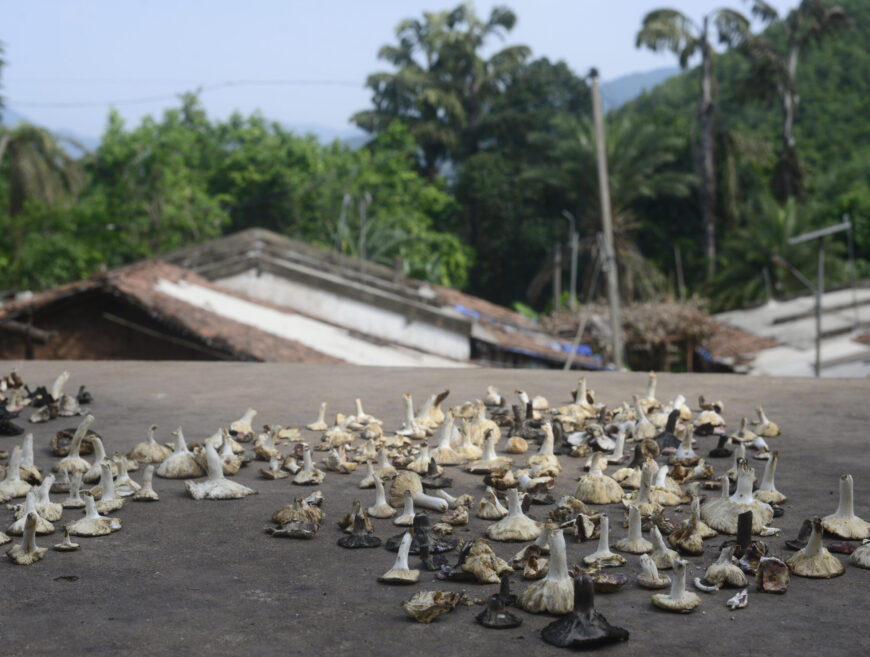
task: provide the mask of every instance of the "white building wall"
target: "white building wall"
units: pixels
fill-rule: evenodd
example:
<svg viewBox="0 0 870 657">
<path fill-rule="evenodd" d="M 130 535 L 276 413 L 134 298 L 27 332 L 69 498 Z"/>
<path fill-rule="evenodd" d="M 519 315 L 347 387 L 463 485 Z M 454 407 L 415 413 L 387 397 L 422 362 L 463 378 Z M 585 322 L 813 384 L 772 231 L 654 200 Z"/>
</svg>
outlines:
<svg viewBox="0 0 870 657">
<path fill-rule="evenodd" d="M 286 339 L 293 340 L 323 353 L 328 354 L 352 364 L 382 366 L 417 367 L 468 367 L 467 363 L 458 362 L 396 345 L 378 345 L 350 333 L 346 330 L 293 312 L 283 312 L 212 289 L 181 281 L 177 283 L 161 279 L 156 283 L 155 290 L 194 306 Z"/>
<path fill-rule="evenodd" d="M 470 338 L 460 333 L 420 321 L 409 321 L 402 314 L 298 283 L 264 272 L 257 275 L 254 269 L 233 276 L 216 280 L 215 283 L 237 292 L 300 312 L 373 336 L 458 360 L 469 360 L 471 356 Z"/>
</svg>

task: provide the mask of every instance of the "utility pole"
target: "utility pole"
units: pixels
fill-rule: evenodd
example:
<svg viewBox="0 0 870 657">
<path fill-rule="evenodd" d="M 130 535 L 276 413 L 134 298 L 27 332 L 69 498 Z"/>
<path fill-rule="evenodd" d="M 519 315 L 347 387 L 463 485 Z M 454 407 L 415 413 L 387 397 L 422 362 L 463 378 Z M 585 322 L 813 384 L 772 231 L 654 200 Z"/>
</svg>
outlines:
<svg viewBox="0 0 870 657">
<path fill-rule="evenodd" d="M 371 205 L 372 198 L 369 192 L 365 192 L 359 203 L 359 210 L 361 227 L 360 228 L 360 242 L 359 246 L 360 256 L 361 277 L 364 281 L 366 274 L 366 264 L 367 254 L 366 250 L 367 208 L 370 203 Z"/>
<path fill-rule="evenodd" d="M 571 254 L 570 269 L 570 283 L 569 307 L 572 316 L 576 310 L 577 298 L 576 299 L 577 291 L 576 287 L 577 279 L 578 253 L 578 236 L 576 230 L 576 220 L 574 214 L 564 209 L 561 214 L 570 222 L 569 233 Z"/>
<path fill-rule="evenodd" d="M 558 314 L 561 308 L 561 288 L 562 266 L 562 254 L 561 243 L 556 242 L 554 249 L 554 262 L 553 285 L 554 302 L 553 307 L 553 312 L 554 316 Z"/>
<path fill-rule="evenodd" d="M 598 176 L 603 236 L 605 249 L 604 260 L 607 277 L 607 287 L 612 337 L 613 362 L 617 371 L 621 370 L 623 365 L 620 304 L 618 286 L 618 275 L 613 245 L 610 198 L 602 108 L 597 68 L 592 68 L 590 72 L 594 125 L 595 129 Z"/>
<path fill-rule="evenodd" d="M 817 284 L 815 289 L 816 303 L 815 316 L 816 330 L 814 374 L 816 378 L 821 378 L 821 346 L 822 330 L 821 326 L 822 308 L 822 300 L 824 289 L 824 241 L 825 237 L 839 232 L 852 230 L 850 221 L 845 221 L 839 224 L 800 235 L 789 239 L 787 244 L 794 245 L 816 239 L 817 247 Z"/>
</svg>

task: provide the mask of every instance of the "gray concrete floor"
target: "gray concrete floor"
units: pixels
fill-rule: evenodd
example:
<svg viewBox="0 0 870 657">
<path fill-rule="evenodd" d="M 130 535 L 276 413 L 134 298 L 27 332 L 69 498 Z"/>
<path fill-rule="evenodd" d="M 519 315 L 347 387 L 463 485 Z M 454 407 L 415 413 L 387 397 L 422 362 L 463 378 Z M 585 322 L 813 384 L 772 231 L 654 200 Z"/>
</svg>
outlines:
<svg viewBox="0 0 870 657">
<path fill-rule="evenodd" d="M 0 561 L 0 643 L 3 655 L 91 654 L 266 655 L 307 654 L 521 655 L 556 651 L 542 642 L 538 632 L 554 618 L 517 612 L 525 621 L 519 628 L 500 632 L 483 629 L 472 620 L 481 607 L 461 607 L 428 626 L 408 620 L 399 604 L 420 589 L 465 590 L 471 598 L 487 598 L 497 587 L 433 582 L 429 573 L 412 587 L 390 587 L 375 581 L 395 560 L 385 549 L 346 551 L 335 544 L 341 533 L 334 524 L 357 497 L 369 504 L 374 492 L 357 488 L 361 475 L 328 474 L 322 488 L 327 521 L 313 541 L 276 540 L 262 532 L 274 510 L 311 489 L 258 478 L 257 467 L 247 467 L 236 478 L 260 493 L 239 501 L 195 502 L 186 495 L 182 481 L 154 480 L 162 501 L 154 505 L 129 503 L 115 515 L 123 519 L 124 529 L 107 537 L 81 540 L 82 550 L 72 553 L 48 552 L 42 561 L 28 568 Z M 94 396 L 95 429 L 104 436 L 108 451 L 124 452 L 143 438 L 150 423 L 159 424 L 158 438 L 167 442 L 174 427 L 182 425 L 189 442 L 196 442 L 240 416 L 249 404 L 260 411 L 255 422 L 302 426 L 314 419 L 320 401 L 329 401 L 329 412 L 352 412 L 354 397 L 362 397 L 366 411 L 383 418 L 387 429 L 399 428 L 402 392 L 409 391 L 420 404 L 428 392 L 450 387 L 450 404 L 483 396 L 487 384 L 496 384 L 506 395 L 519 387 L 557 403 L 568 402 L 577 374 L 547 371 L 479 370 L 413 370 L 241 363 L 0 362 L 4 374 L 17 365 L 29 383 L 48 385 L 63 368 L 70 369 L 69 391 L 84 383 Z M 631 581 L 620 593 L 597 596 L 597 607 L 610 621 L 631 631 L 629 643 L 605 649 L 608 654 L 732 655 L 737 654 L 793 655 L 797 653 L 862 654 L 870 645 L 865 626 L 869 572 L 846 565 L 846 575 L 830 581 L 794 577 L 785 596 L 749 592 L 749 607 L 735 612 L 725 608 L 729 590 L 702 596 L 702 606 L 686 617 L 662 612 L 650 605 L 650 593 Z M 762 401 L 769 416 L 783 427 L 783 436 L 769 441 L 781 453 L 776 486 L 789 497 L 784 516 L 773 523 L 783 529 L 783 537 L 767 539 L 772 553 L 788 557 L 783 541 L 794 536 L 804 517 L 836 510 L 839 474 L 850 472 L 855 480 L 855 513 L 870 519 L 870 461 L 867 457 L 870 386 L 867 381 L 748 378 L 735 375 L 660 375 L 658 397 L 666 400 L 682 392 L 693 402 L 699 393 L 726 402 L 725 417 L 731 430 Z M 600 400 L 612 406 L 645 390 L 646 374 L 592 374 L 588 377 Z M 47 470 L 55 461 L 47 447 L 52 434 L 76 421 L 62 418 L 43 425 L 26 425 L 35 434 L 37 464 Z M 451 468 L 455 493 L 483 493 L 482 478 Z M 570 493 L 580 472 L 580 461 L 561 456 L 564 469 L 554 492 Z M 705 555 L 691 559 L 690 577 L 701 574 L 716 555 L 721 539 L 707 540 Z M 476 518 L 455 534 L 462 539 L 481 536 L 487 523 Z M 569 564 L 595 550 L 568 537 Z M 399 532 L 389 520 L 373 520 L 382 540 Z M 498 555 L 509 559 L 521 544 L 493 543 Z M 639 570 L 638 558 L 629 555 L 629 564 L 617 571 L 632 575 Z M 612 521 L 613 541 L 625 534 L 620 522 Z M 37 540 L 48 547 L 61 538 L 58 533 Z M 0 437 L 0 449 L 10 449 L 17 439 Z M 12 512 L 2 509 L 0 525 L 9 524 Z M 705 453 L 714 439 L 702 437 L 700 448 Z M 725 460 L 714 460 L 718 473 L 729 467 Z M 621 509 L 613 505 L 610 518 L 621 518 Z M 532 507 L 540 520 L 549 508 Z M 760 477 L 764 463 L 751 461 Z M 515 592 L 526 586 L 515 576 Z"/>
</svg>

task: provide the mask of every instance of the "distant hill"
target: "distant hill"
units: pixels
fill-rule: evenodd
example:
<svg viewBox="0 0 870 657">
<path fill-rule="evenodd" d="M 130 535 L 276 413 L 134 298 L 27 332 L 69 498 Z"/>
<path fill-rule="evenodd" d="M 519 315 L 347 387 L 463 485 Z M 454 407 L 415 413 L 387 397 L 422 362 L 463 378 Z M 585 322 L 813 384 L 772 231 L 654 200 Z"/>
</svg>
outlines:
<svg viewBox="0 0 870 657">
<path fill-rule="evenodd" d="M 300 136 L 309 134 L 315 136 L 322 144 L 330 144 L 336 139 L 349 148 L 354 150 L 366 144 L 371 137 L 366 133 L 358 128 L 350 126 L 343 128 L 339 128 L 312 123 L 289 124 L 283 124 L 284 128 Z M 58 135 L 80 144 L 90 151 L 96 150 L 100 143 L 100 138 L 80 135 L 70 130 L 53 126 L 45 126 Z M 0 110 L 0 123 L 9 126 L 14 126 L 20 123 L 29 121 L 28 117 L 12 108 L 7 107 Z M 68 150 L 74 155 L 78 156 L 82 152 L 72 144 L 68 144 Z"/>
<path fill-rule="evenodd" d="M 644 92 L 652 89 L 666 80 L 680 73 L 680 68 L 671 66 L 659 68 L 645 72 L 630 73 L 608 81 L 602 81 L 601 86 L 602 101 L 605 111 L 618 109 L 626 103 L 638 97 Z"/>
</svg>

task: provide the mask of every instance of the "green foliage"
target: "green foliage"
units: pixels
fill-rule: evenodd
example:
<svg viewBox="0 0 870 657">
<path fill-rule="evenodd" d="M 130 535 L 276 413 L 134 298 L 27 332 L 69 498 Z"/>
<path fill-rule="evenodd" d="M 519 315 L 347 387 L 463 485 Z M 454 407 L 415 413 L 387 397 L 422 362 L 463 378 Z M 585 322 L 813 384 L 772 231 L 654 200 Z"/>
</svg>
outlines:
<svg viewBox="0 0 870 657">
<path fill-rule="evenodd" d="M 724 244 L 721 260 L 723 265 L 714 283 L 713 303 L 715 307 L 726 308 L 765 300 L 764 268 L 768 270 L 774 293 L 782 294 L 807 293 L 806 286 L 780 262 L 781 257 L 815 284 L 817 251 L 815 241 L 789 246 L 788 239 L 812 230 L 808 212 L 799 210 L 793 198 L 784 206 L 780 206 L 768 196 L 751 206 L 752 220 L 729 235 Z M 845 275 L 845 240 L 841 237 L 825 240 L 825 266 L 826 284 L 835 281 L 842 281 Z"/>
<path fill-rule="evenodd" d="M 517 18 L 507 7 L 495 6 L 486 22 L 476 15 L 470 2 L 449 11 L 425 12 L 422 21 L 415 19 L 403 20 L 396 29 L 398 46 L 384 45 L 378 56 L 398 68 L 397 72 L 380 72 L 369 76 L 367 84 L 373 91 L 373 109 L 358 112 L 351 119 L 366 131 L 381 133 L 397 118 L 407 125 L 422 153 L 422 168 L 429 179 L 434 179 L 446 162 L 458 162 L 478 151 L 477 129 L 489 103 L 500 94 L 507 80 L 520 69 L 531 52 L 526 46 L 509 46 L 484 59 L 480 52 L 491 36 L 502 36 L 513 28 Z"/>
<path fill-rule="evenodd" d="M 7 211 L 0 213 L 0 288 L 46 287 L 89 274 L 100 265 L 116 266 L 248 227 L 259 226 L 358 256 L 361 230 L 358 200 L 369 198 L 365 236 L 366 258 L 392 267 L 399 261 L 407 274 L 441 284 L 463 286 L 473 253 L 455 236 L 443 228 L 456 222 L 457 206 L 440 184 L 427 183 L 416 170 L 416 146 L 404 125 L 394 124 L 363 150 L 352 151 L 336 143 L 323 146 L 312 138 L 300 138 L 258 116 L 233 115 L 227 122 L 210 121 L 195 95 L 184 95 L 179 108 L 169 110 L 158 120 L 149 116 L 133 129 L 127 129 L 117 112 L 111 111 L 99 149 L 81 162 L 74 162 L 47 131 L 27 125 L 0 134 L 8 154 L 2 161 L 0 197 Z M 336 233 L 343 197 L 354 200 L 341 236 Z"/>
<path fill-rule="evenodd" d="M 866 260 L 870 255 L 870 231 L 864 229 L 870 192 L 870 168 L 866 144 L 870 143 L 870 124 L 862 118 L 870 115 L 870 52 L 863 46 L 870 37 L 870 5 L 860 0 L 838 0 L 853 25 L 822 41 L 814 41 L 800 52 L 795 85 L 801 95 L 793 130 L 806 182 L 806 197 L 793 211 L 808 231 L 837 222 L 848 212 L 854 221 L 859 273 L 867 270 Z M 719 225 L 721 241 L 734 244 L 734 234 L 756 241 L 745 232 L 757 219 L 759 208 L 776 204 L 769 197 L 781 150 L 782 112 L 775 87 L 756 86 L 749 95 L 746 87 L 759 84 L 748 58 L 734 50 L 725 52 L 714 61 L 714 75 L 718 82 L 716 117 L 717 143 L 717 216 L 726 220 Z M 763 298 L 762 262 L 770 261 L 761 257 L 741 270 L 733 248 L 719 260 L 723 270 L 711 290 L 702 284 L 702 272 L 697 263 L 702 243 L 694 204 L 683 200 L 659 198 L 643 204 L 640 214 L 644 223 L 642 243 L 648 244 L 654 235 L 668 235 L 681 246 L 689 289 L 714 294 L 718 308 L 735 307 L 745 300 Z M 694 119 L 699 71 L 695 69 L 673 78 L 625 106 L 621 111 L 645 121 L 677 126 L 687 134 L 697 130 Z M 787 38 L 785 26 L 777 21 L 766 29 L 763 36 L 774 48 L 784 51 Z M 731 295 L 719 293 L 724 279 L 738 280 L 743 270 L 750 292 Z M 829 283 L 845 283 L 845 269 L 830 268 Z M 663 269 L 670 254 L 657 247 L 655 259 Z M 681 162 L 687 170 L 692 164 L 688 152 Z M 810 263 L 803 273 L 811 274 L 816 266 Z M 769 217 L 774 213 L 768 208 L 764 214 Z"/>
</svg>

